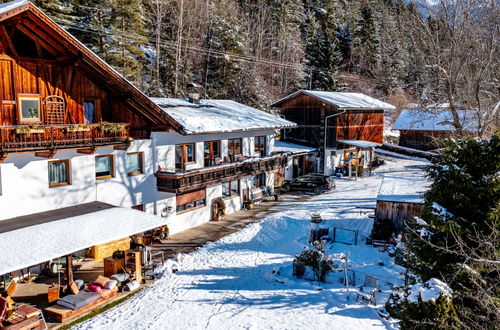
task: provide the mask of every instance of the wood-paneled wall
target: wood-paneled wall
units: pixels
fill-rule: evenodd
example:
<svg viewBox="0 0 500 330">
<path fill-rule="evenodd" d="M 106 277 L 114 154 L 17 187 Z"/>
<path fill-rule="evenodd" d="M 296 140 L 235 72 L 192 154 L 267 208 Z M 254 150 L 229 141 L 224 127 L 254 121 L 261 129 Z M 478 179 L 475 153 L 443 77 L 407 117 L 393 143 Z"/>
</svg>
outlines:
<svg viewBox="0 0 500 330">
<path fill-rule="evenodd" d="M 335 107 L 325 103 L 318 99 L 305 94 L 299 94 L 294 97 L 284 101 L 280 107 L 280 111 L 287 119 L 296 122 L 299 127 L 286 134 L 287 138 L 298 142 L 302 141 L 311 146 L 322 148 L 324 143 L 324 126 L 326 117 L 341 112 Z M 383 143 L 384 116 L 384 112 L 381 108 L 380 110 L 349 110 L 344 114 L 334 117 L 328 119 L 328 133 L 327 141 L 328 147 L 336 147 L 336 141 L 344 139 L 365 140 L 379 143 Z"/>
</svg>

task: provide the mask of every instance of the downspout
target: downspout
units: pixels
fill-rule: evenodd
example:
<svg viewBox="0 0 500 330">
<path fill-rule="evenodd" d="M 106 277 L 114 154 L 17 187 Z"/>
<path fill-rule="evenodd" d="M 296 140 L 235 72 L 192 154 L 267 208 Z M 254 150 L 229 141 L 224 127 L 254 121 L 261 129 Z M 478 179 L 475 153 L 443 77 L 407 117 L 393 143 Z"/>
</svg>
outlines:
<svg viewBox="0 0 500 330">
<path fill-rule="evenodd" d="M 327 139 L 328 119 L 333 117 L 341 115 L 347 112 L 345 108 L 343 111 L 335 114 L 329 115 L 325 117 L 324 130 L 324 140 L 323 159 L 323 166 L 324 166 L 323 170 L 323 174 L 325 174 L 326 170 L 326 155 Z"/>
<path fill-rule="evenodd" d="M 157 204 L 158 203 L 157 199 L 158 197 L 156 183 L 156 178 L 155 174 L 157 170 L 158 166 L 157 165 L 156 142 L 156 134 L 153 133 L 155 132 L 151 132 L 151 145 L 152 151 L 151 153 L 152 157 L 153 171 L 153 175 L 155 182 L 155 184 L 153 188 L 154 192 L 154 200 L 153 204 L 154 210 L 153 208 L 154 215 L 158 215 Z"/>
</svg>

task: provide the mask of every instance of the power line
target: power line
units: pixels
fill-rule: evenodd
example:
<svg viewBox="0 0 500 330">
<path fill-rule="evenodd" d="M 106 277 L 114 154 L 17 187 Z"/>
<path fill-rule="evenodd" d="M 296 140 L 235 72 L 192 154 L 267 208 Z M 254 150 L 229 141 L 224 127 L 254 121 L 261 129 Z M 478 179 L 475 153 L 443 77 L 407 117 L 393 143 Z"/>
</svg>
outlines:
<svg viewBox="0 0 500 330">
<path fill-rule="evenodd" d="M 391 81 L 384 81 L 380 79 L 376 79 L 365 77 L 358 77 L 340 74 L 308 65 L 303 63 L 278 61 L 250 55 L 244 55 L 226 52 L 200 46 L 189 45 L 185 45 L 181 47 L 187 51 L 193 52 L 197 54 L 201 52 L 209 56 L 231 58 L 238 60 L 267 65 L 274 66 L 286 69 L 300 70 L 311 74 L 312 72 L 319 73 L 330 74 L 342 79 L 366 82 L 368 81 L 374 84 L 388 86 L 395 84 Z M 101 34 L 128 41 L 139 42 L 144 43 L 144 38 L 141 36 L 134 37 L 133 35 L 123 36 L 104 31 L 100 31 L 90 28 L 82 28 L 82 23 L 78 26 L 69 24 L 67 21 L 60 19 L 54 19 L 68 29 L 71 29 L 90 33 Z M 166 48 L 177 51 L 179 48 L 179 43 L 177 42 L 160 39 L 159 44 Z M 440 78 L 432 78 L 428 80 L 396 85 L 399 87 L 407 87 L 437 80 Z M 148 40 L 146 44 L 154 46 L 157 45 L 155 41 Z M 428 94 L 435 95 L 440 95 L 429 91 Z"/>
</svg>

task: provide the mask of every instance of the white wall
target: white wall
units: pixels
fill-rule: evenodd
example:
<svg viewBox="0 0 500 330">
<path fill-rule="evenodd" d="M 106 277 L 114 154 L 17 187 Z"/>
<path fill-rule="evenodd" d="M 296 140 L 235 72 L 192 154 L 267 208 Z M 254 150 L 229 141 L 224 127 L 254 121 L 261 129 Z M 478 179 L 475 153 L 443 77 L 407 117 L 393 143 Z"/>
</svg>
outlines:
<svg viewBox="0 0 500 330">
<path fill-rule="evenodd" d="M 228 155 L 228 139 L 237 138 L 242 138 L 242 154 L 245 156 L 255 156 L 254 147 L 254 137 L 263 135 L 267 136 L 267 150 L 269 155 L 274 147 L 274 130 L 264 130 L 262 131 L 239 132 L 233 133 L 203 134 L 197 135 L 182 135 L 176 132 L 153 132 L 151 136 L 156 146 L 158 157 L 158 165 L 167 171 L 175 171 L 175 153 L 174 149 L 176 144 L 191 143 L 195 143 L 196 163 L 186 165 L 186 170 L 191 170 L 204 167 L 203 142 L 208 141 L 221 140 L 221 157 L 223 158 Z"/>
<path fill-rule="evenodd" d="M 1 183 L 0 208 L 0 220 L 28 214 L 51 210 L 95 201 L 99 201 L 117 206 L 128 207 L 145 203 L 147 213 L 159 214 L 162 208 L 158 206 L 159 201 L 163 201 L 162 205 L 168 204 L 167 200 L 175 198 L 174 194 L 158 192 L 154 175 L 156 168 L 151 140 L 134 140 L 127 151 L 115 150 L 111 147 L 99 147 L 94 155 L 79 154 L 74 149 L 58 151 L 52 159 L 36 157 L 33 153 L 22 153 L 10 154 L 0 166 Z M 56 187 L 49 187 L 48 178 L 48 161 L 69 159 L 70 167 L 70 184 Z M 113 155 L 115 171 L 113 178 L 95 179 L 95 157 L 100 155 Z M 126 167 L 126 155 L 130 152 L 143 152 L 144 173 L 128 177 Z"/>
</svg>

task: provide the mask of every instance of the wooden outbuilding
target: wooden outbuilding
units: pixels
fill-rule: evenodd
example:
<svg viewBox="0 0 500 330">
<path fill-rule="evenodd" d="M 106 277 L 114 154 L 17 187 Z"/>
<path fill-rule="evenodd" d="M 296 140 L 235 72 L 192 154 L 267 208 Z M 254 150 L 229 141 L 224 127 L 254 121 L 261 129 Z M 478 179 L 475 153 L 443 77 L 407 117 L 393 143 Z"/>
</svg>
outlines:
<svg viewBox="0 0 500 330">
<path fill-rule="evenodd" d="M 429 185 L 429 181 L 424 175 L 423 169 L 416 168 L 394 174 L 385 174 L 376 201 L 375 220 L 388 221 L 392 224 L 395 234 L 399 234 L 403 229 L 405 221 L 412 216 L 419 216 L 423 208 L 424 202 L 423 194 Z"/>
<path fill-rule="evenodd" d="M 384 111 L 396 108 L 389 104 L 361 93 L 333 92 L 304 90 L 300 90 L 274 103 L 270 107 L 279 108 L 280 113 L 287 119 L 298 124 L 298 127 L 286 133 L 285 141 L 306 145 L 318 149 L 320 157 L 324 160 L 320 163 L 325 169 L 325 173 L 329 171 L 327 163 L 335 163 L 325 161 L 325 148 L 327 158 L 330 157 L 330 150 L 343 149 L 345 145 L 337 141 L 342 140 L 356 140 L 373 142 L 379 144 L 383 143 L 384 119 Z"/>
<path fill-rule="evenodd" d="M 400 131 L 399 145 L 405 147 L 428 151 L 442 147 L 442 141 L 446 138 L 452 136 L 456 129 L 453 125 L 453 118 L 450 110 L 406 110 L 401 112 L 393 126 L 393 130 Z M 478 124 L 478 113 L 473 110 L 459 110 L 458 114 L 463 131 L 468 135 L 472 135 L 477 130 Z"/>
</svg>

